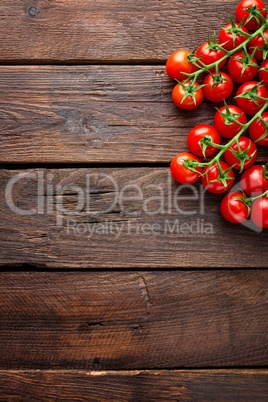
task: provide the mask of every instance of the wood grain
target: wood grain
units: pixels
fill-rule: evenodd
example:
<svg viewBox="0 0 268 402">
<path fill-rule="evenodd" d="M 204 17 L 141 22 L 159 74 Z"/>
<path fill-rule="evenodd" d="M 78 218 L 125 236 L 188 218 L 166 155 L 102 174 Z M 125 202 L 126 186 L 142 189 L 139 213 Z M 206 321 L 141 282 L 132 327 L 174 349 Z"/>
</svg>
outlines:
<svg viewBox="0 0 268 402">
<path fill-rule="evenodd" d="M 229 224 L 221 216 L 219 210 L 220 202 L 223 197 L 203 192 L 202 184 L 197 184 L 190 189 L 179 185 L 171 179 L 168 168 L 105 168 L 101 169 L 41 169 L 20 171 L 4 170 L 0 171 L 0 191 L 2 195 L 0 202 L 0 247 L 1 251 L 0 264 L 5 265 L 33 264 L 42 267 L 57 268 L 118 268 L 141 267 L 156 268 L 167 267 L 267 267 L 268 253 L 267 247 L 268 231 L 258 232 L 242 225 Z M 6 193 L 6 188 L 11 188 L 10 179 L 19 180 L 13 186 L 11 194 Z M 33 210 L 33 215 L 20 216 L 21 210 Z M 17 214 L 10 202 L 20 209 Z M 83 194 L 78 198 L 77 191 Z M 40 209 L 36 210 L 38 204 Z"/>
<path fill-rule="evenodd" d="M 169 368 L 197 367 L 267 366 L 267 271 L 217 271 L 214 267 L 267 267 L 267 232 L 257 233 L 243 226 L 233 227 L 219 216 L 220 197 L 205 194 L 205 210 L 188 217 L 168 205 L 177 188 L 174 182 L 169 189 L 168 169 L 153 168 L 123 169 L 36 169 L 27 172 L 44 175 L 53 188 L 46 187 L 44 194 L 34 180 L 25 179 L 16 184 L 12 195 L 18 208 L 36 207 L 37 196 L 47 211 L 43 215 L 21 216 L 11 211 L 6 204 L 5 193 L 7 182 L 16 175 L 27 171 L 0 170 L 0 266 L 23 266 L 21 272 L 0 272 L 0 279 L 0 400 L 46 400 L 67 401 L 82 400 L 159 401 L 197 400 L 264 401 L 267 397 L 267 370 L 161 370 Z M 171 53 L 179 48 L 192 48 L 206 40 L 208 32 L 217 31 L 228 22 L 228 14 L 233 15 L 238 1 L 193 1 L 59 0 L 16 0 L 0 3 L 0 63 L 50 64 L 74 64 L 69 66 L 0 66 L 0 164 L 92 163 L 168 163 L 176 152 L 186 149 L 186 135 L 195 124 L 213 122 L 214 107 L 207 102 L 189 115 L 177 109 L 171 101 L 172 82 L 167 78 L 163 64 Z M 80 232 L 67 234 L 68 216 L 57 208 L 59 197 L 54 186 L 76 185 L 85 190 L 87 173 L 94 173 L 90 213 L 84 208 L 69 217 L 91 230 L 107 223 L 121 228 L 121 234 L 99 232 L 90 237 Z M 118 200 L 111 212 L 98 212 L 110 204 L 116 192 L 110 182 L 99 175 L 111 174 L 120 189 L 130 183 L 141 187 L 149 209 L 159 206 L 153 186 L 160 186 L 164 195 L 164 212 L 150 215 L 142 210 L 142 200 L 124 199 L 124 209 Z M 166 233 L 166 222 L 172 225 L 178 217 L 180 228 L 186 224 L 211 225 L 213 233 Z M 149 267 L 151 271 L 103 271 L 73 272 L 68 268 L 136 268 Z M 189 192 L 183 189 L 179 207 L 184 210 L 201 207 L 199 202 L 187 199 Z M 65 206 L 74 212 L 77 202 L 75 191 L 69 189 L 62 198 Z M 211 267 L 206 271 L 153 271 L 153 268 Z M 25 272 L 25 263 L 40 267 L 40 272 Z M 259 147 L 258 163 L 265 160 L 264 148 Z M 42 271 L 42 267 L 63 269 L 57 272 Z M 147 66 L 118 64 L 152 64 Z M 161 228 L 151 233 L 152 226 Z"/>
<path fill-rule="evenodd" d="M 1 66 L 0 71 L 0 163 L 59 163 L 118 162 L 130 163 L 169 162 L 178 153 L 187 149 L 187 135 L 195 125 L 203 123 L 213 124 L 216 105 L 206 101 L 196 110 L 190 113 L 179 110 L 172 102 L 171 93 L 174 85 L 165 73 L 165 68 L 161 66 L 59 66 L 19 66 L 7 67 Z M 266 148 L 258 146 L 258 162 L 266 161 Z"/>
<path fill-rule="evenodd" d="M 1 30 L 0 35 L 0 58 L 2 62 L 13 61 L 50 62 L 54 61 L 75 62 L 89 62 L 98 60 L 109 62 L 113 61 L 120 62 L 124 61 L 147 62 L 164 61 L 174 51 L 181 47 L 185 48 L 194 49 L 197 43 L 203 43 L 207 38 L 208 32 L 220 31 L 220 27 L 226 25 L 229 21 L 228 14 L 234 16 L 237 0 L 226 0 L 222 2 L 207 0 L 200 1 L 140 0 L 131 1 L 121 0 L 67 0 L 63 1 L 59 0 L 52 1 L 48 0 L 12 0 L 12 2 L 1 2 L 0 7 Z"/>
<path fill-rule="evenodd" d="M 226 401 L 258 401 L 263 402 L 267 397 L 268 388 L 267 383 L 268 370 L 205 370 L 203 371 L 139 371 L 117 372 L 90 372 L 72 371 L 68 372 L 38 371 L 22 371 L 0 372 L 1 401 L 13 400 L 24 401 L 27 394 L 27 398 L 42 401 L 52 400 L 57 401 L 92 401 L 96 402 L 109 401 L 131 402 L 166 401 Z"/>
<path fill-rule="evenodd" d="M 208 271 L 102 272 L 0 272 L 0 313 L 1 317 L 0 338 L 1 346 L 0 369 L 70 369 L 93 370 L 151 369 L 194 367 L 249 366 L 266 366 L 268 362 L 267 341 L 268 326 L 267 315 L 267 297 L 268 271 L 225 271 Z"/>
</svg>

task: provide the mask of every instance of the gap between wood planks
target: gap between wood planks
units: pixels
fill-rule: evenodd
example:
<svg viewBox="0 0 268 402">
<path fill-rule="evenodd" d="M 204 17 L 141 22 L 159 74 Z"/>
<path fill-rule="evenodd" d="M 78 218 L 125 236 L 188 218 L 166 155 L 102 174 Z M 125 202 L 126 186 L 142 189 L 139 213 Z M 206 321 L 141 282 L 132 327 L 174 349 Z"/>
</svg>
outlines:
<svg viewBox="0 0 268 402">
<path fill-rule="evenodd" d="M 78 273 L 76 272 L 84 273 L 88 272 L 93 273 L 111 273 L 115 272 L 115 268 L 70 268 L 66 269 L 62 268 L 49 268 L 36 265 L 32 264 L 22 264 L 14 266 L 12 265 L 7 265 L 0 268 L 0 273 L 13 272 L 28 272 L 49 273 L 64 272 L 69 273 L 73 272 Z M 183 272 L 194 272 L 199 273 L 203 271 L 206 272 L 210 272 L 213 270 L 210 268 L 201 267 L 189 268 L 186 267 L 180 268 L 169 267 L 171 268 L 165 268 L 165 271 L 176 272 L 174 271 Z M 138 273 L 141 272 L 151 273 L 152 272 L 159 272 L 163 271 L 163 268 L 144 268 L 117 268 L 122 272 L 127 272 L 129 273 L 134 271 Z M 247 267 L 243 268 L 240 267 L 236 268 L 229 268 L 228 270 L 225 268 L 215 267 L 213 271 L 218 271 L 222 273 L 236 271 L 236 272 L 249 271 L 256 271 L 256 268 Z M 257 271 L 267 271 L 267 268 L 259 267 Z"/>
<path fill-rule="evenodd" d="M 101 163 L 96 162 L 92 163 L 66 163 L 62 162 L 58 163 L 49 163 L 51 162 L 41 163 L 36 162 L 34 163 L 24 163 L 17 163 L 19 164 L 13 163 L 4 163 L 0 164 L 0 169 L 16 170 L 23 169 L 39 168 L 60 169 L 66 169 L 71 168 L 75 169 L 84 168 L 88 168 L 92 169 L 97 168 L 147 168 L 145 167 L 154 168 L 163 168 L 171 166 L 169 162 L 140 162 L 134 163 L 136 162 L 127 163 L 123 162 L 109 163 L 111 162 L 106 163 L 100 162 Z"/>
<path fill-rule="evenodd" d="M 3 400 L 20 399 L 26 395 L 34 400 L 42 395 L 42 399 L 71 401 L 75 400 L 88 401 L 89 396 L 97 401 L 108 400 L 119 400 L 123 402 L 136 401 L 157 401 L 161 400 L 174 402 L 181 401 L 198 400 L 202 401 L 213 400 L 221 401 L 224 394 L 225 400 L 240 401 L 264 401 L 267 394 L 267 384 L 266 379 L 267 371 L 263 370 L 203 370 L 195 371 L 179 370 L 143 370 L 121 371 L 90 371 L 72 370 L 68 371 L 32 370 L 21 371 L 13 370 L 11 371 L 1 371 L 2 396 Z"/>
<path fill-rule="evenodd" d="M 154 368 L 132 369 L 128 369 L 100 370 L 96 370 L 92 369 L 88 370 L 82 369 L 30 369 L 0 369 L 0 377 L 2 373 L 39 373 L 49 373 L 54 374 L 58 373 L 69 374 L 76 373 L 97 375 L 114 374 L 122 374 L 135 375 L 143 373 L 157 372 L 162 373 L 171 373 L 173 372 L 179 374 L 185 372 L 195 372 L 195 373 L 208 371 L 217 373 L 222 371 L 229 372 L 244 372 L 245 374 L 253 372 L 257 370 L 259 372 L 263 371 L 264 373 L 268 369 L 268 365 L 260 366 L 262 365 L 250 366 L 223 366 L 225 365 L 213 367 L 213 366 L 184 367 L 184 366 L 172 368 Z"/>
<path fill-rule="evenodd" d="M 0 66 L 45 66 L 49 65 L 54 66 L 88 66 L 86 65 L 92 66 L 96 65 L 101 66 L 150 66 L 165 66 L 167 60 L 157 59 L 149 60 L 145 61 L 141 60 L 127 60 L 123 61 L 119 60 L 109 60 L 105 61 L 101 60 L 85 60 L 87 61 L 80 60 L 60 61 L 50 60 L 44 61 L 46 60 L 20 60 L 0 61 Z"/>
</svg>

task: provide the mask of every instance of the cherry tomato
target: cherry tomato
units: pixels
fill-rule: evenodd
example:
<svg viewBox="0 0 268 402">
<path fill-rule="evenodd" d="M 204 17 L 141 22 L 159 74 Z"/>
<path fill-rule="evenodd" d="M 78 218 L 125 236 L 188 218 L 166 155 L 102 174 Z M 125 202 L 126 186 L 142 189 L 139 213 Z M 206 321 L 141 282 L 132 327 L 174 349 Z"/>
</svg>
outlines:
<svg viewBox="0 0 268 402">
<path fill-rule="evenodd" d="M 232 192 L 228 194 L 223 198 L 223 199 L 220 206 L 220 210 L 223 217 L 228 221 L 232 223 L 241 223 L 245 221 L 249 218 L 250 212 L 249 208 L 248 208 L 242 200 L 237 198 L 242 198 L 243 200 L 243 193 L 241 192 Z"/>
<path fill-rule="evenodd" d="M 176 106 L 182 109 L 187 110 L 191 110 L 196 108 L 202 103 L 204 96 L 203 89 L 201 88 L 196 89 L 198 90 L 194 90 L 195 100 L 195 102 L 193 96 L 189 95 L 183 100 L 183 98 L 185 94 L 185 90 L 180 82 L 174 88 L 172 94 L 172 98 Z M 183 84 L 187 87 L 189 87 L 190 81 L 188 81 Z M 199 87 L 199 83 L 195 82 L 193 87 Z"/>
<path fill-rule="evenodd" d="M 241 170 L 241 165 L 244 170 L 245 169 L 249 167 L 255 162 L 257 155 L 257 150 L 256 146 L 252 140 L 251 140 L 247 137 L 241 136 L 238 141 L 239 142 L 240 150 L 239 150 L 237 142 L 236 142 L 229 147 L 224 153 L 224 157 L 227 163 L 235 169 Z M 234 155 L 231 150 L 239 153 L 235 155 Z M 244 150 L 245 152 L 248 148 L 248 150 L 245 154 Z M 241 160 L 239 158 L 240 156 Z M 246 158 L 251 158 L 249 159 Z M 242 164 L 241 163 L 242 160 Z"/>
<path fill-rule="evenodd" d="M 188 57 L 191 53 L 189 51 L 185 50 L 178 50 L 171 55 L 167 61 L 166 66 L 166 71 L 170 78 L 179 80 L 180 81 L 187 79 L 187 76 L 182 73 L 190 73 L 188 74 L 194 73 L 197 69 L 197 67 L 193 64 L 189 62 Z"/>
<path fill-rule="evenodd" d="M 252 206 L 251 215 L 252 221 L 259 227 L 264 228 L 268 228 L 268 197 L 264 196 L 254 201 Z"/>
<path fill-rule="evenodd" d="M 220 112 L 226 115 L 226 108 L 227 107 L 223 106 L 217 112 L 214 118 L 214 125 L 216 129 L 219 133 L 222 136 L 226 138 L 232 138 L 236 135 L 241 131 L 241 127 L 242 126 L 237 123 L 232 123 L 228 125 L 226 123 L 224 119 L 221 115 Z M 236 106 L 230 105 L 228 105 L 228 106 L 231 116 L 235 116 L 237 121 L 238 121 L 243 124 L 247 124 L 247 118 L 245 114 L 241 109 Z"/>
<path fill-rule="evenodd" d="M 175 180 L 181 184 L 191 184 L 195 182 L 199 179 L 202 169 L 201 167 L 197 167 L 195 168 L 197 172 L 193 171 L 185 166 L 184 165 L 186 161 L 195 161 L 200 163 L 200 160 L 195 156 L 190 153 L 185 152 L 178 154 L 172 161 L 170 167 L 171 174 L 174 179 Z"/>
<path fill-rule="evenodd" d="M 259 71 L 259 77 L 260 81 L 262 81 L 266 87 L 267 89 L 268 87 L 268 60 L 267 60 L 262 63 L 262 64 Z"/>
<path fill-rule="evenodd" d="M 198 156 L 203 156 L 203 153 L 199 143 L 199 141 L 203 140 L 206 137 L 205 139 L 211 140 L 212 142 L 216 144 L 220 144 L 220 136 L 218 132 L 217 132 L 215 128 L 207 124 L 200 124 L 193 128 L 189 133 L 187 142 L 189 148 L 192 153 Z M 210 156 L 216 152 L 218 150 L 215 147 L 208 145 L 205 150 L 205 156 Z"/>
<path fill-rule="evenodd" d="M 220 178 L 220 174 L 219 169 L 217 165 L 217 163 L 213 163 L 211 167 L 209 169 L 208 167 L 204 168 L 203 172 L 202 181 L 203 186 L 209 191 L 213 193 L 222 193 L 228 191 L 232 186 L 234 182 L 234 175 L 233 170 L 231 170 L 227 173 L 228 177 L 226 179 L 226 187 Z M 222 170 L 225 171 L 231 168 L 223 161 L 219 161 Z M 208 174 L 203 174 L 206 173 Z"/>
<path fill-rule="evenodd" d="M 241 177 L 240 181 L 240 185 L 243 191 L 249 196 L 257 196 L 262 194 L 266 191 L 268 190 L 268 173 L 265 166 L 258 165 L 254 165 L 244 171 Z"/>
<path fill-rule="evenodd" d="M 266 130 L 266 129 L 263 123 L 260 119 L 257 119 L 250 125 L 249 130 L 250 137 L 251 137 L 253 141 L 255 141 L 258 145 L 267 146 L 268 146 L 268 131 L 265 137 L 259 141 L 257 140 L 260 138 L 265 134 Z M 268 112 L 264 112 L 261 116 L 266 123 L 268 124 Z"/>
<path fill-rule="evenodd" d="M 243 25 L 249 30 L 257 30 L 262 23 L 262 21 L 260 17 L 256 18 L 252 17 L 248 23 L 247 20 L 249 16 L 250 15 L 248 11 L 244 11 L 244 9 L 251 8 L 254 4 L 258 10 L 265 9 L 265 10 L 260 12 L 266 19 L 267 15 L 267 12 L 265 6 L 263 2 L 259 0 L 244 0 L 239 3 L 239 4 L 236 11 L 236 18 L 238 23 L 240 23 L 243 19 L 244 21 Z"/>
<path fill-rule="evenodd" d="M 219 41 L 222 45 L 222 46 L 225 50 L 230 51 L 236 48 L 240 45 L 247 40 L 247 37 L 240 34 L 237 34 L 235 40 L 235 44 L 233 40 L 234 37 L 232 33 L 228 31 L 226 31 L 226 29 L 230 30 L 232 29 L 232 25 L 228 23 L 221 31 L 219 37 Z M 242 25 L 241 29 L 243 32 L 248 33 L 248 30 L 243 26 Z M 237 23 L 235 23 L 235 26 L 237 27 L 240 25 Z"/>
<path fill-rule="evenodd" d="M 256 59 L 254 58 L 250 61 L 255 64 L 255 66 L 251 65 L 247 66 L 244 72 L 243 71 L 243 67 L 244 67 L 243 63 L 236 59 L 240 59 L 243 60 L 244 58 L 243 52 L 238 52 L 233 55 L 229 60 L 227 65 L 228 73 L 235 82 L 240 83 L 244 83 L 251 80 L 257 75 L 258 71 L 258 65 Z"/>
<path fill-rule="evenodd" d="M 246 114 L 253 115 L 257 113 L 265 104 L 265 100 L 257 99 L 257 101 L 259 105 L 259 107 L 255 104 L 253 100 L 244 98 L 242 97 L 237 97 L 236 100 L 237 104 Z M 254 81 L 250 81 L 241 85 L 238 89 L 236 96 L 243 94 L 243 93 L 251 90 L 254 86 L 258 84 L 258 82 Z M 263 98 L 268 98 L 268 92 L 264 86 L 260 87 L 259 87 L 257 92 L 258 96 L 265 97 Z"/>
<path fill-rule="evenodd" d="M 209 100 L 216 103 L 221 102 L 225 99 L 227 99 L 231 94 L 233 90 L 233 82 L 230 76 L 223 72 L 220 72 L 221 77 L 223 78 L 223 82 L 216 84 L 213 88 L 214 81 L 212 77 L 216 77 L 216 73 L 208 74 L 205 78 L 203 83 L 207 85 L 203 87 L 205 97 Z"/>
<path fill-rule="evenodd" d="M 264 39 L 263 39 L 262 35 L 257 35 L 256 37 L 252 39 L 249 43 L 249 50 L 251 54 L 255 49 L 257 47 L 264 47 L 264 50 L 268 50 L 268 45 L 265 45 Z M 254 57 L 259 60 L 264 60 L 263 54 L 263 50 L 257 48 L 254 54 Z M 264 31 L 264 35 L 265 35 L 267 42 L 268 40 L 268 31 Z M 267 57 L 266 55 L 265 60 Z"/>
<path fill-rule="evenodd" d="M 226 53 L 221 50 L 213 50 L 209 48 L 209 46 L 208 42 L 204 42 L 198 49 L 196 53 L 197 58 L 198 57 L 202 56 L 200 59 L 202 63 L 206 64 L 204 65 L 209 65 L 221 59 L 225 54 Z M 226 59 L 220 63 L 219 68 L 220 69 L 225 65 L 226 61 Z M 213 67 L 208 70 L 215 73 L 215 67 Z M 202 66 L 201 63 L 200 66 Z"/>
</svg>

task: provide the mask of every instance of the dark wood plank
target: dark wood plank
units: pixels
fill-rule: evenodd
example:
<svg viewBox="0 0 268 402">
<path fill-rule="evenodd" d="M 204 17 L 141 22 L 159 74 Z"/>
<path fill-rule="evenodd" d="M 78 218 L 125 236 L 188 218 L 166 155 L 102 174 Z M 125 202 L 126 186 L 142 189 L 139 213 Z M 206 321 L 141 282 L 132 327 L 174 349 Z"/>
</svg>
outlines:
<svg viewBox="0 0 268 402">
<path fill-rule="evenodd" d="M 267 315 L 267 296 L 268 272 L 259 270 L 251 271 L 215 271 L 99 272 L 0 272 L 0 313 L 1 317 L 0 338 L 1 347 L 0 362 L 0 369 L 64 369 L 109 370 L 197 367 L 246 366 L 262 366 L 268 364 L 267 339 L 268 328 Z"/>
<path fill-rule="evenodd" d="M 23 401 L 27 398 L 42 401 L 90 401 L 99 402 L 106 401 L 134 402 L 163 401 L 239 401 L 258 401 L 262 402 L 267 399 L 268 387 L 267 378 L 268 370 L 205 370 L 203 371 L 150 371 L 106 372 L 90 372 L 72 371 L 68 372 L 38 371 L 16 371 L 0 372 L 1 401 Z"/>
<path fill-rule="evenodd" d="M 204 193 L 202 185 L 198 183 L 190 189 L 179 185 L 171 180 L 168 168 L 106 168 L 101 169 L 40 169 L 24 171 L 2 170 L 0 174 L 0 191 L 2 195 L 0 202 L 0 264 L 17 265 L 27 263 L 52 268 L 99 268 L 103 267 L 116 268 L 141 267 L 156 268 L 167 267 L 267 267 L 268 255 L 267 243 L 268 230 L 258 233 L 243 225 L 228 224 L 220 215 L 219 208 L 222 195 L 216 196 L 210 193 Z M 39 201 L 40 210 L 33 211 L 33 215 L 20 215 L 21 211 L 36 209 Z M 11 180 L 19 180 L 12 187 L 11 195 L 4 190 L 11 188 Z M 10 201 L 21 210 L 15 211 Z M 79 207 L 77 191 L 81 193 Z"/>
<path fill-rule="evenodd" d="M 24 1 L 14 0 L 10 2 L 0 2 L 0 13 L 1 28 L 0 37 L 0 61 L 77 61 L 93 61 L 97 60 L 108 61 L 161 61 L 166 59 L 170 53 L 181 47 L 192 49 L 206 40 L 208 32 L 218 31 L 229 22 L 228 13 L 234 16 L 237 0 L 229 0 L 222 2 L 209 0 L 197 1 L 182 1 L 178 2 L 166 0 L 129 1 L 123 0 L 67 0 L 63 1 L 59 0 L 30 0 Z"/>
<path fill-rule="evenodd" d="M 1 66 L 0 71 L 0 163 L 41 163 L 50 162 L 54 163 L 107 162 L 169 162 L 177 153 L 187 149 L 187 135 L 195 125 L 203 123 L 213 124 L 216 106 L 206 101 L 194 112 L 186 113 L 178 109 L 172 102 L 171 94 L 174 84 L 167 76 L 163 66 L 92 66 L 88 67 L 30 66 L 21 66 L 5 67 Z M 267 156 L 265 147 L 259 146 L 259 161 L 265 161 Z"/>
</svg>

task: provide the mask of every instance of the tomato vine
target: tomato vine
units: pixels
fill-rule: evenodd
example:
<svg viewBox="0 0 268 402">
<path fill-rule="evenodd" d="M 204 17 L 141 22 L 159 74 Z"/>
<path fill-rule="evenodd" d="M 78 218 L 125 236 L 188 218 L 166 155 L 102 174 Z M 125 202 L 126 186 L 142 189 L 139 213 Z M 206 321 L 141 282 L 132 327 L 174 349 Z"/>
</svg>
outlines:
<svg viewBox="0 0 268 402">
<path fill-rule="evenodd" d="M 173 53 L 167 63 L 167 73 L 177 82 L 172 95 L 175 104 L 182 109 L 190 110 L 199 106 L 202 102 L 204 96 L 213 102 L 224 101 L 224 113 L 222 108 L 218 111 L 218 123 L 220 116 L 228 131 L 224 136 L 230 139 L 225 145 L 221 145 L 219 140 L 215 143 L 212 138 L 216 138 L 214 128 L 210 126 L 206 127 L 197 126 L 190 133 L 188 139 L 188 147 L 196 151 L 194 156 L 185 152 L 176 156 L 172 162 L 171 167 L 172 176 L 181 183 L 192 183 L 202 176 L 202 183 L 209 191 L 222 193 L 231 188 L 234 180 L 233 168 L 240 169 L 240 174 L 245 167 L 253 165 L 257 155 L 257 149 L 252 140 L 241 136 L 248 130 L 257 144 L 265 145 L 268 140 L 268 113 L 264 113 L 268 107 L 268 92 L 265 86 L 268 81 L 268 40 L 268 31 L 264 31 L 268 26 L 267 10 L 261 0 L 252 0 L 249 7 L 243 8 L 244 0 L 239 4 L 237 10 L 237 24 L 230 16 L 230 23 L 222 29 L 220 36 L 221 43 L 217 43 L 215 32 L 212 40 L 205 43 L 192 53 L 183 50 Z M 243 191 L 241 197 L 229 197 L 227 201 L 234 204 L 238 201 L 250 209 L 254 201 L 268 198 L 268 190 L 257 196 L 248 198 Z M 229 97 L 233 89 L 232 77 L 237 82 L 242 84 L 239 88 L 235 97 L 238 107 L 228 106 L 225 100 Z M 218 153 L 209 161 L 201 162 L 195 155 L 209 156 L 218 151 Z M 229 58 L 228 69 L 232 78 L 220 70 Z M 197 82 L 198 78 L 203 73 L 208 73 L 202 85 Z M 249 81 L 248 77 L 252 80 L 259 70 L 261 82 Z M 264 59 L 260 69 L 255 58 L 255 54 L 257 59 Z M 184 61 L 180 68 L 176 70 L 179 58 Z M 239 73 L 231 71 L 234 65 L 238 68 Z M 254 116 L 248 121 L 244 113 Z M 240 111 L 242 113 L 232 113 L 230 108 Z M 220 159 L 224 155 L 229 165 Z M 247 28 L 256 31 L 249 33 Z M 231 125 L 234 130 L 228 130 Z M 254 132 L 258 128 L 258 135 Z M 266 166 L 264 172 L 268 171 Z M 233 160 L 237 161 L 232 165 Z M 196 141 L 192 145 L 191 141 Z"/>
</svg>

